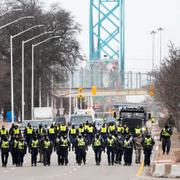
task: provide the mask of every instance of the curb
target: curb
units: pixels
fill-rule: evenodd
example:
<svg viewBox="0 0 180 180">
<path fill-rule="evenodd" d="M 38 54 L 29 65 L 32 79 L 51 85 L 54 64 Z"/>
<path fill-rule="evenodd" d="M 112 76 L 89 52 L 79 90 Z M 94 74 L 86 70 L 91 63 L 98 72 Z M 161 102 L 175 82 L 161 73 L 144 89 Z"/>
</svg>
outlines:
<svg viewBox="0 0 180 180">
<path fill-rule="evenodd" d="M 157 163 L 153 165 L 152 170 L 152 176 L 155 177 L 161 177 L 172 178 L 176 178 L 180 177 L 180 164 L 169 164 L 161 163 Z"/>
</svg>

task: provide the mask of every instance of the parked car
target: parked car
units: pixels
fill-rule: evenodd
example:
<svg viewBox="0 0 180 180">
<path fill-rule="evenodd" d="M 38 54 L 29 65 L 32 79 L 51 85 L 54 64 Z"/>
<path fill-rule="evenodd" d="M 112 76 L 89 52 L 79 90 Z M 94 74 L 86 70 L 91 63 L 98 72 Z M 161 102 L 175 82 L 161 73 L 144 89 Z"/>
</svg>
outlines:
<svg viewBox="0 0 180 180">
<path fill-rule="evenodd" d="M 60 116 L 56 118 L 54 122 L 57 124 L 61 124 L 65 123 L 66 125 L 66 118 L 62 116 Z"/>
</svg>

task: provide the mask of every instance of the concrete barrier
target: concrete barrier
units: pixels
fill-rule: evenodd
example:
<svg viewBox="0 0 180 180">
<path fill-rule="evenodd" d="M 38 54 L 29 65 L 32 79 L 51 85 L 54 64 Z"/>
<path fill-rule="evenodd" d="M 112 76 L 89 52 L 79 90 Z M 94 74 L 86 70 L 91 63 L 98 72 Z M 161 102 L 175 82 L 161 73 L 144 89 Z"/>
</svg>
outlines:
<svg viewBox="0 0 180 180">
<path fill-rule="evenodd" d="M 164 177 L 165 173 L 165 164 L 154 164 L 152 170 L 152 176 L 157 177 Z"/>
<path fill-rule="evenodd" d="M 180 164 L 175 164 L 171 166 L 171 171 L 169 175 L 169 177 L 176 178 L 180 177 Z"/>
</svg>

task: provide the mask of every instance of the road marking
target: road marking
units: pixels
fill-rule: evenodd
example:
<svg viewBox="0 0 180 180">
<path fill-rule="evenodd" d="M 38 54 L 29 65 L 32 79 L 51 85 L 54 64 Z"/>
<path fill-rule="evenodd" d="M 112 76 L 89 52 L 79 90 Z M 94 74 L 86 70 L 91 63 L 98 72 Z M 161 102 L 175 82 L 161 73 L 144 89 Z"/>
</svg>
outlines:
<svg viewBox="0 0 180 180">
<path fill-rule="evenodd" d="M 141 176 L 144 169 L 144 162 L 142 161 L 137 173 L 137 176 Z"/>
</svg>

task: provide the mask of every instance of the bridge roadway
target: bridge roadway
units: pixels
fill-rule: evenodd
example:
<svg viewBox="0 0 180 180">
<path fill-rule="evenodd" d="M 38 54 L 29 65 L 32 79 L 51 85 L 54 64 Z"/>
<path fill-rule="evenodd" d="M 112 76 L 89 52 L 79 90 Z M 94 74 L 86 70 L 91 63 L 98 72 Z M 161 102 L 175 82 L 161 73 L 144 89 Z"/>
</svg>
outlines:
<svg viewBox="0 0 180 180">
<path fill-rule="evenodd" d="M 133 89 L 113 89 L 101 88 L 97 88 L 97 91 L 95 96 L 131 96 L 144 95 L 148 95 L 148 93 L 147 89 L 143 88 Z M 68 88 L 64 88 L 66 89 L 60 89 L 55 91 L 54 93 L 56 97 L 68 97 L 70 96 L 70 92 Z M 83 88 L 83 90 L 82 94 L 84 97 L 91 96 L 92 96 L 90 88 Z M 71 97 L 77 97 L 78 95 L 78 88 L 73 88 L 71 91 Z"/>
<path fill-rule="evenodd" d="M 90 147 L 87 153 L 87 160 L 86 165 L 78 166 L 75 161 L 75 154 L 71 151 L 69 154 L 69 162 L 68 166 L 57 166 L 57 156 L 55 152 L 53 154 L 51 158 L 51 166 L 44 167 L 43 165 L 38 163 L 37 167 L 31 167 L 30 158 L 30 153 L 26 154 L 24 161 L 24 167 L 18 167 L 12 166 L 11 157 L 10 155 L 7 168 L 0 168 L 0 179 L 3 180 L 16 180 L 14 179 L 21 180 L 98 180 L 151 180 L 155 180 L 157 179 L 143 174 L 139 176 L 138 173 L 140 168 L 140 164 L 135 164 L 133 159 L 132 166 L 126 166 L 120 165 L 108 166 L 107 161 L 107 157 L 106 153 L 102 153 L 102 162 L 100 166 L 95 166 L 94 153 Z M 144 172 L 150 171 L 150 167 L 145 167 Z M 162 180 L 161 178 L 157 180 Z"/>
</svg>

